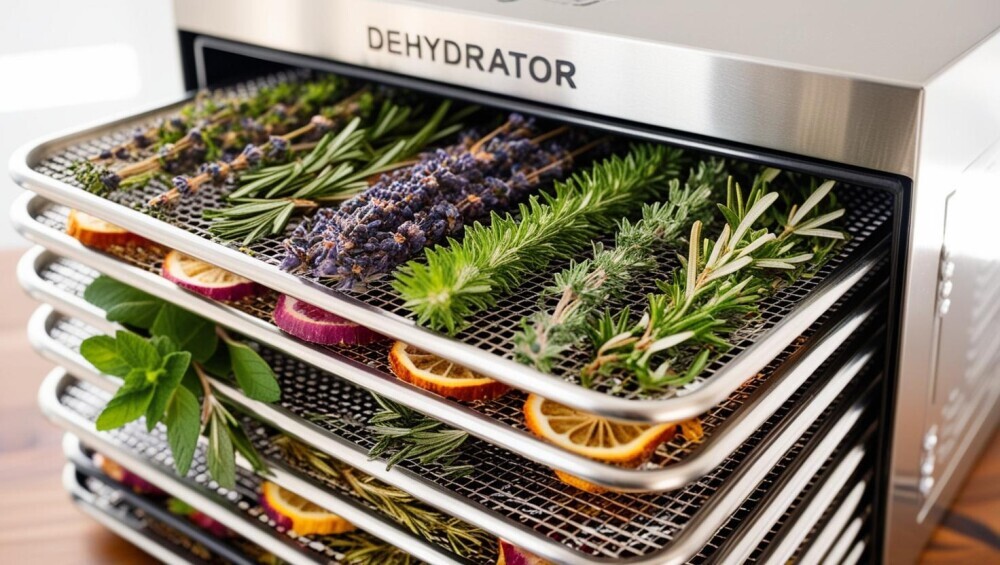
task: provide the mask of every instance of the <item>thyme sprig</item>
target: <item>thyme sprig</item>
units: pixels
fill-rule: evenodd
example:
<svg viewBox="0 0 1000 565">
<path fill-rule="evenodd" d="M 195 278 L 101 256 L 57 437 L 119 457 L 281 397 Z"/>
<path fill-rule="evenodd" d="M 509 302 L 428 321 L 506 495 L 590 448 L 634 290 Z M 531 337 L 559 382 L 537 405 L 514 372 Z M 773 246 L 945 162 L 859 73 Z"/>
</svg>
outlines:
<svg viewBox="0 0 1000 565">
<path fill-rule="evenodd" d="M 761 174 L 745 198 L 739 185 L 731 182 L 727 192 L 727 204 L 719 206 L 726 223 L 716 239 L 702 238 L 702 221 L 695 221 L 691 227 L 688 254 L 671 280 L 658 282 L 660 293 L 648 295 L 646 311 L 637 323 L 632 322 L 628 308 L 615 315 L 607 313 L 590 328 L 591 339 L 597 349 L 594 359 L 581 373 L 582 385 L 591 386 L 596 376 L 621 369 L 628 380 L 633 378 L 643 391 L 658 391 L 691 383 L 707 366 L 713 350 L 725 350 L 730 346 L 724 337 L 732 331 L 735 318 L 756 313 L 759 299 L 775 289 L 774 276 L 766 271 L 776 270 L 800 274 L 815 255 L 809 250 L 814 238 L 843 240 L 844 234 L 826 227 L 845 213 L 843 209 L 824 211 L 822 205 L 835 184 L 829 181 L 820 186 L 799 206 L 793 207 L 786 216 L 769 212 L 780 195 L 766 190 L 778 171 L 771 169 Z M 781 216 L 786 220 L 777 233 L 761 225 Z"/>
<path fill-rule="evenodd" d="M 677 178 L 670 181 L 666 201 L 643 205 L 642 218 L 634 223 L 626 218 L 619 222 L 613 248 L 594 242 L 592 258 L 573 263 L 555 276 L 553 285 L 544 289 L 540 297 L 540 304 L 557 295 L 560 299 L 553 309 L 540 311 L 521 320 L 521 331 L 514 336 L 515 353 L 520 361 L 548 373 L 569 347 L 581 342 L 586 336 L 587 323 L 595 312 L 604 306 L 609 299 L 620 297 L 635 277 L 656 267 L 655 250 L 675 241 L 692 218 L 703 216 L 710 205 L 713 188 L 722 181 L 725 162 L 714 159 L 700 162 L 691 172 L 683 188 Z"/>
<path fill-rule="evenodd" d="M 668 179 L 679 174 L 680 150 L 644 144 L 634 146 L 625 157 L 614 156 L 563 182 L 556 182 L 552 192 L 532 197 L 519 208 L 519 219 L 508 213 L 503 216 L 493 211 L 489 225 L 477 223 L 466 228 L 462 242 L 449 239 L 449 245 L 425 250 L 426 263 L 412 260 L 398 270 L 393 286 L 422 324 L 453 334 L 464 327 L 469 316 L 493 306 L 499 297 L 513 292 L 527 273 L 545 267 L 552 259 L 573 253 L 589 244 L 595 235 L 643 201 L 666 192 Z"/>
<path fill-rule="evenodd" d="M 468 432 L 447 427 L 442 422 L 376 395 L 372 395 L 381 408 L 369 419 L 369 428 L 379 440 L 369 451 L 369 458 L 378 458 L 388 454 L 386 465 L 387 471 L 403 460 L 414 460 L 423 465 L 439 464 L 447 476 L 457 477 L 467 475 L 473 471 L 473 465 L 455 465 L 461 447 L 468 437 Z"/>
<path fill-rule="evenodd" d="M 444 540 L 458 556 L 466 557 L 478 554 L 496 541 L 492 536 L 457 519 L 440 513 L 425 506 L 406 492 L 383 483 L 324 453 L 307 446 L 287 436 L 279 436 L 271 443 L 280 450 L 286 459 L 299 466 L 315 471 L 333 483 L 346 486 L 357 496 L 371 504 L 389 517 L 415 534 L 430 541 Z"/>
</svg>

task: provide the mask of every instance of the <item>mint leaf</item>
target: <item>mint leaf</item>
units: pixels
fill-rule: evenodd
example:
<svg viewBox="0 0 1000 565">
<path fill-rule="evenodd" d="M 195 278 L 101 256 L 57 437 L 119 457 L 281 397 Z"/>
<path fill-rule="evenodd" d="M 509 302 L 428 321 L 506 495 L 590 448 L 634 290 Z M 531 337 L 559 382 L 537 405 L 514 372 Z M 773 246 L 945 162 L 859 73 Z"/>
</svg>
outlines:
<svg viewBox="0 0 1000 565">
<path fill-rule="evenodd" d="M 205 361 L 201 363 L 202 368 L 210 375 L 220 378 L 229 378 L 232 373 L 232 368 L 228 348 L 222 347 L 218 347 L 211 357 Z"/>
<path fill-rule="evenodd" d="M 162 365 L 162 357 L 153 344 L 136 334 L 126 330 L 119 330 L 116 334 L 116 351 L 123 361 L 134 369 L 156 370 Z"/>
<path fill-rule="evenodd" d="M 150 342 L 156 349 L 161 356 L 165 357 L 171 353 L 179 351 L 177 346 L 172 339 L 166 336 L 157 335 L 150 338 Z"/>
<path fill-rule="evenodd" d="M 172 397 L 174 392 L 179 386 L 191 362 L 191 355 L 187 352 L 175 352 L 169 354 L 164 358 L 160 373 L 156 380 L 153 398 L 146 411 L 146 422 L 147 428 L 150 432 L 163 416 L 169 401 Z"/>
<path fill-rule="evenodd" d="M 207 460 L 209 472 L 214 480 L 221 486 L 228 489 L 235 488 L 235 454 L 229 434 L 228 427 L 224 417 L 214 413 L 209 422 Z"/>
<path fill-rule="evenodd" d="M 194 394 L 184 387 L 177 387 L 168 404 L 164 422 L 167 428 L 167 437 L 173 458 L 175 467 L 179 475 L 186 476 L 191 466 L 201 429 L 200 414 L 200 405 Z"/>
<path fill-rule="evenodd" d="M 154 391 L 152 386 L 148 385 L 136 387 L 126 384 L 120 388 L 108 403 L 95 422 L 97 430 L 104 431 L 118 428 L 143 416 L 153 397 Z"/>
<path fill-rule="evenodd" d="M 195 314 L 167 303 L 160 310 L 150 330 L 154 335 L 167 337 L 173 340 L 179 350 L 189 351 L 195 361 L 200 362 L 207 360 L 215 351 L 218 345 L 218 338 L 215 333 L 215 324 Z"/>
<path fill-rule="evenodd" d="M 105 311 L 108 320 L 125 324 L 147 330 L 151 326 L 164 302 L 160 299 L 103 275 L 93 280 L 84 293 L 84 299 Z"/>
<path fill-rule="evenodd" d="M 243 455 L 251 464 L 255 471 L 261 474 L 269 474 L 267 463 L 262 457 L 253 445 L 250 439 L 243 428 L 237 424 L 233 424 L 229 426 L 231 439 L 237 451 Z"/>
<path fill-rule="evenodd" d="M 232 369 L 238 384 L 245 394 L 252 399 L 264 402 L 274 402 L 280 399 L 280 389 L 275 376 L 269 365 L 252 349 L 248 345 L 233 341 L 227 341 L 228 351 L 231 359 Z"/>
<path fill-rule="evenodd" d="M 123 378 L 129 373 L 130 367 L 118 354 L 115 338 L 105 335 L 98 335 L 85 339 L 80 346 L 80 354 L 99 371 L 105 374 Z"/>
</svg>

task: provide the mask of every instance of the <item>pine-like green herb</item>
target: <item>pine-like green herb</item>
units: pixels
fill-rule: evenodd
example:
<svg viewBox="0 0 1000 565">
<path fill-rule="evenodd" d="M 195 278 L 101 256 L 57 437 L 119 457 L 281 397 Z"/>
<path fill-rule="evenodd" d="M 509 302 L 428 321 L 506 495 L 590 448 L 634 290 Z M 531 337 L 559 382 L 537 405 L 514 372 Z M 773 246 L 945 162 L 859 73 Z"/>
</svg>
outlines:
<svg viewBox="0 0 1000 565">
<path fill-rule="evenodd" d="M 102 275 L 85 289 L 84 298 L 105 311 L 107 320 L 120 323 L 137 331 L 120 330 L 113 336 L 99 335 L 83 340 L 79 353 L 100 372 L 122 380 L 122 385 L 109 401 L 95 422 L 97 429 L 110 431 L 144 416 L 147 429 L 152 430 L 161 420 L 166 427 L 167 437 L 177 471 L 182 476 L 189 472 L 200 434 L 204 431 L 208 439 L 207 459 L 210 475 L 225 488 L 235 487 L 235 453 L 240 452 L 258 471 L 266 472 L 266 464 L 237 420 L 216 394 L 208 374 L 234 379 L 245 395 L 260 402 L 276 402 L 280 397 L 280 390 L 272 370 L 256 351 L 211 322 L 183 309 Z"/>
<path fill-rule="evenodd" d="M 412 532 L 427 540 L 446 542 L 458 556 L 468 557 L 480 554 L 496 540 L 491 535 L 456 518 L 442 514 L 426 506 L 404 491 L 385 484 L 324 453 L 307 446 L 287 436 L 279 436 L 271 443 L 281 450 L 285 458 L 297 466 L 317 472 L 330 482 L 348 488 L 357 496 Z"/>
<path fill-rule="evenodd" d="M 548 297 L 559 296 L 559 301 L 552 311 L 540 311 L 521 320 L 522 330 L 513 337 L 518 360 L 548 373 L 569 347 L 581 342 L 586 336 L 587 324 L 594 312 L 602 308 L 610 298 L 620 297 L 638 275 L 656 268 L 655 254 L 658 248 L 674 243 L 692 218 L 701 217 L 710 206 L 713 188 L 722 182 L 724 162 L 720 160 L 702 161 L 690 174 L 685 186 L 681 188 L 679 179 L 670 180 L 668 198 L 660 203 L 643 205 L 642 218 L 634 223 L 625 218 L 619 222 L 614 247 L 609 248 L 595 242 L 592 258 L 572 264 L 555 276 L 553 285 L 544 289 L 539 301 L 543 304 Z"/>
<path fill-rule="evenodd" d="M 321 542 L 343 554 L 343 562 L 352 565 L 412 565 L 417 562 L 412 556 L 392 545 L 366 534 L 354 532 L 335 536 L 325 536 L 321 538 Z"/>
<path fill-rule="evenodd" d="M 459 454 L 459 449 L 468 437 L 467 432 L 447 427 L 441 422 L 412 410 L 395 402 L 373 395 L 381 410 L 375 413 L 369 421 L 369 428 L 379 440 L 369 451 L 370 458 L 377 458 L 388 454 L 386 469 L 390 469 L 396 464 L 407 459 L 415 460 L 424 465 L 436 464 L 441 466 L 446 475 L 457 477 L 465 475 L 473 471 L 472 465 L 456 465 L 455 461 Z"/>
<path fill-rule="evenodd" d="M 834 185 L 832 181 L 823 184 L 799 206 L 794 206 L 786 216 L 769 212 L 779 195 L 766 189 L 778 171 L 768 170 L 761 176 L 745 198 L 739 186 L 730 185 L 725 206 L 718 206 L 727 222 L 715 240 L 701 238 L 702 223 L 696 220 L 691 228 L 688 254 L 671 280 L 658 283 L 661 293 L 649 295 L 647 309 L 638 323 L 631 322 L 628 308 L 616 315 L 607 314 L 591 326 L 591 339 L 597 348 L 594 360 L 582 373 L 582 384 L 590 387 L 595 376 L 621 370 L 644 391 L 657 391 L 690 383 L 705 369 L 713 350 L 725 350 L 730 346 L 724 337 L 732 331 L 734 319 L 756 313 L 759 299 L 774 289 L 774 276 L 766 271 L 777 270 L 799 275 L 814 258 L 810 248 L 815 238 L 841 240 L 845 236 L 840 232 L 823 227 L 844 215 L 844 209 L 826 211 L 819 209 Z M 778 234 L 761 225 L 774 218 L 786 218 Z M 679 368 L 682 358 L 687 366 Z"/>
<path fill-rule="evenodd" d="M 426 264 L 413 260 L 398 270 L 393 287 L 405 300 L 405 306 L 416 314 L 420 323 L 454 334 L 464 326 L 469 316 L 493 306 L 498 298 L 513 291 L 527 273 L 544 267 L 554 258 L 571 254 L 587 246 L 593 237 L 614 223 L 615 219 L 634 209 L 641 202 L 660 195 L 666 191 L 668 179 L 679 174 L 680 151 L 644 144 L 634 146 L 625 157 L 614 156 L 563 182 L 556 182 L 552 193 L 532 197 L 520 207 L 519 220 L 509 213 L 503 216 L 493 212 L 488 226 L 478 223 L 467 228 L 461 242 L 449 238 L 449 245 L 425 250 Z"/>
</svg>

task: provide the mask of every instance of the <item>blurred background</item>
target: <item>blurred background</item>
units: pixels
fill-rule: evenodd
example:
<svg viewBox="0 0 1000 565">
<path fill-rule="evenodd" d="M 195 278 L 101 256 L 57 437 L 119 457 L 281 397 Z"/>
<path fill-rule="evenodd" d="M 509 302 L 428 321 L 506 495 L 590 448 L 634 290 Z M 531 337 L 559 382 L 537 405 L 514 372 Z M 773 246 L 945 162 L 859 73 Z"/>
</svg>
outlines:
<svg viewBox="0 0 1000 565">
<path fill-rule="evenodd" d="M 16 235 L 7 217 L 7 211 L 20 190 L 10 178 L 7 168 L 9 155 L 20 145 L 46 134 L 154 105 L 181 96 L 183 88 L 170 0 L 4 0 L 0 29 L 0 103 L 0 206 L 3 212 L 0 222 L 0 250 L 28 245 Z"/>
</svg>

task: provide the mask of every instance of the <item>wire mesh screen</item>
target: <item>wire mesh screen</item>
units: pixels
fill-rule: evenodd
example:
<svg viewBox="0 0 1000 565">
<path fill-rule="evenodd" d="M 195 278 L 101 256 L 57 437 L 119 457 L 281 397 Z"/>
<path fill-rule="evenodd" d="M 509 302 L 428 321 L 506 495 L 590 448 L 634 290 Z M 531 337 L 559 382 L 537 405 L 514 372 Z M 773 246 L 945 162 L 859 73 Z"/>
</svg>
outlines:
<svg viewBox="0 0 1000 565">
<path fill-rule="evenodd" d="M 883 191 L 845 185 L 835 189 L 837 200 L 848 210 L 839 225 L 851 238 L 817 273 L 782 288 L 762 302 L 760 316 L 746 322 L 731 338 L 734 347 L 716 360 L 702 373 L 701 378 L 709 378 L 754 342 L 765 338 L 769 330 L 796 308 L 804 298 L 817 291 L 830 276 L 854 264 L 868 248 L 878 243 L 888 234 L 893 204 L 892 196 Z M 148 200 L 170 188 L 155 180 L 145 188 L 113 192 L 108 198 L 124 206 L 148 212 L 151 222 L 164 222 L 197 235 L 205 240 L 204 251 L 209 255 L 223 245 L 242 250 L 259 261 L 262 269 L 277 269 L 285 254 L 282 243 L 286 236 L 272 237 L 242 248 L 235 244 L 215 241 L 209 231 L 209 221 L 203 217 L 203 210 L 227 206 L 224 197 L 231 187 L 224 186 L 205 188 L 166 210 L 150 211 L 146 206 Z M 551 284 L 553 275 L 572 261 L 586 259 L 590 250 L 584 250 L 574 256 L 563 258 L 527 276 L 518 289 L 499 300 L 496 306 L 469 319 L 467 329 L 455 337 L 490 354 L 508 358 L 513 356 L 512 339 L 523 317 L 543 307 L 552 308 L 555 299 L 539 302 L 542 289 Z M 34 167 L 38 172 L 65 183 L 79 187 L 68 168 L 74 161 L 88 158 L 106 149 L 128 140 L 137 127 L 150 126 L 137 121 L 103 133 L 45 158 Z M 624 297 L 608 305 L 614 308 L 629 306 L 642 312 L 646 294 L 655 290 L 655 281 L 668 278 L 677 265 L 677 248 L 665 247 L 656 254 L 660 267 L 638 280 Z M 376 308 L 403 316 L 409 315 L 401 300 L 391 288 L 390 277 L 372 282 L 363 290 L 348 293 L 350 297 Z M 590 355 L 581 348 L 566 356 L 552 373 L 560 378 L 575 381 Z M 598 380 L 594 388 L 632 398 L 640 396 L 639 390 L 619 374 Z M 232 89 L 232 94 L 245 95 L 260 86 L 289 78 L 279 75 L 239 85 Z M 331 283 L 311 276 L 302 276 L 330 287 Z M 600 240 L 611 241 L 613 234 L 605 234 Z M 657 393 L 662 397 L 673 395 L 676 391 Z M 285 235 L 298 223 L 292 221 Z M 331 296 L 339 293 L 330 288 Z"/>
<path fill-rule="evenodd" d="M 318 561 L 343 561 L 343 555 L 321 536 L 301 536 L 276 524 L 258 503 L 261 480 L 254 474 L 241 469 L 237 469 L 237 483 L 234 491 L 220 487 L 209 475 L 203 446 L 199 446 L 189 474 L 184 480 L 189 487 L 204 493 L 248 521 L 262 524 L 271 535 L 287 538 L 295 543 L 302 551 Z M 143 422 L 137 421 L 116 430 L 104 432 L 109 440 L 145 459 L 150 464 L 159 468 L 163 473 L 174 474 L 173 462 L 163 426 L 159 426 L 152 432 L 147 432 Z M 64 389 L 60 398 L 61 404 L 90 421 L 94 421 L 110 397 L 108 393 L 84 382 L 78 382 Z M 79 329 L 69 330 L 76 334 Z"/>
<path fill-rule="evenodd" d="M 660 468 L 685 460 L 698 454 L 705 443 L 713 438 L 721 425 L 740 411 L 745 404 L 756 394 L 767 379 L 811 344 L 816 335 L 856 305 L 859 299 L 866 297 L 887 278 L 888 260 L 883 260 L 860 284 L 820 317 L 800 338 L 790 345 L 762 371 L 749 379 L 725 400 L 702 415 L 700 421 L 704 434 L 702 441 L 676 433 L 671 440 L 661 445 L 645 468 Z M 81 297 L 86 287 L 97 275 L 96 271 L 70 259 L 61 258 L 42 266 L 39 277 Z M 529 433 L 524 424 L 522 407 L 526 396 L 517 390 L 498 399 L 470 404 L 472 408 L 501 425 L 510 426 Z M 389 342 L 362 345 L 327 347 L 331 354 L 344 357 L 391 376 L 388 360 Z M 160 273 L 162 254 L 159 250 L 142 247 L 115 248 L 111 252 L 127 263 L 152 273 Z M 274 293 L 266 293 L 230 305 L 271 324 L 275 298 Z M 54 229 L 64 229 L 66 209 L 51 203 L 35 219 Z M 359 422 L 367 422 L 374 405 L 369 401 L 368 408 L 358 415 Z M 363 391 L 344 381 L 343 386 L 352 388 L 352 395 L 367 395 Z M 818 372 L 825 373 L 832 368 L 829 360 Z M 334 412 L 337 408 L 329 407 L 323 414 Z M 340 380 L 335 375 L 326 374 L 327 378 Z"/>
<path fill-rule="evenodd" d="M 811 386 L 825 377 L 819 373 L 794 395 L 721 465 L 685 488 L 665 493 L 635 494 L 618 493 L 590 494 L 560 482 L 548 468 L 481 441 L 472 440 L 455 463 L 472 465 L 475 471 L 464 477 L 448 477 L 438 468 L 407 462 L 401 464 L 425 480 L 445 489 L 441 495 L 484 508 L 504 519 L 530 528 L 538 535 L 592 557 L 624 559 L 649 555 L 665 549 L 697 513 L 710 511 L 713 498 L 723 483 L 778 434 L 781 424 L 807 396 Z M 338 379 L 331 378 L 300 362 L 261 348 L 261 353 L 275 370 L 283 391 L 282 404 L 297 417 L 308 419 L 333 434 L 367 451 L 374 443 L 364 425 L 375 404 L 368 394 Z M 853 399 L 852 392 L 844 391 L 786 455 L 779 468 L 787 467 L 810 443 L 820 423 L 841 414 Z M 96 331 L 75 320 L 60 319 L 51 330 L 51 336 L 70 348 L 77 348 L 81 339 Z M 259 448 L 268 459 L 282 461 L 283 454 L 259 428 L 255 433 Z M 880 361 L 874 361 L 854 379 L 855 383 L 870 382 Z M 326 482 L 313 468 L 299 469 L 319 482 Z M 283 461 L 288 466 L 296 466 L 290 461 Z"/>
<path fill-rule="evenodd" d="M 94 495 L 93 501 L 85 502 L 108 514 L 127 527 L 138 531 L 160 545 L 169 548 L 193 563 L 224 564 L 229 562 L 215 554 L 209 549 L 168 524 L 149 515 L 142 510 L 131 505 L 121 497 L 119 490 L 93 477 L 85 477 L 81 486 Z"/>
</svg>

